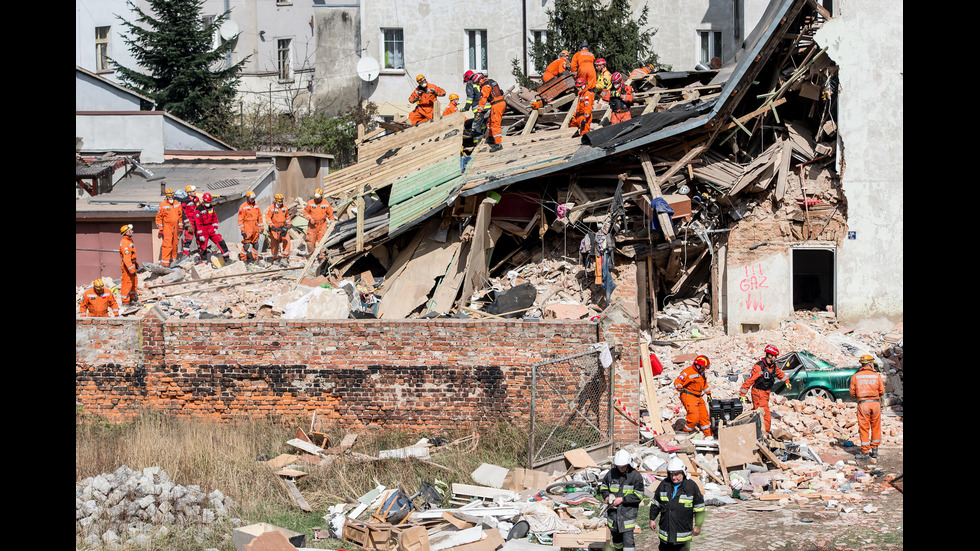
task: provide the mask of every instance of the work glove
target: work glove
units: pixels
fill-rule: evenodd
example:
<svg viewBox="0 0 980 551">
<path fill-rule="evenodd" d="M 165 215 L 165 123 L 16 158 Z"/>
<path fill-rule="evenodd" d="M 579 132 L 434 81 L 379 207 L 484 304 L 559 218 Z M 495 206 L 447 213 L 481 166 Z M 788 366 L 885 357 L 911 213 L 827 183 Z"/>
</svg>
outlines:
<svg viewBox="0 0 980 551">
<path fill-rule="evenodd" d="M 786 383 L 786 388 L 788 389 L 792 389 L 792 386 L 790 380 L 787 379 Z"/>
<path fill-rule="evenodd" d="M 706 394 L 707 402 L 710 403 L 712 399 L 711 397 L 711 393 L 709 392 L 707 393 Z"/>
<path fill-rule="evenodd" d="M 247 237 L 247 236 L 246 232 L 241 232 L 242 239 L 248 238 Z"/>
<path fill-rule="evenodd" d="M 747 403 L 747 399 L 745 395 L 740 395 L 740 400 L 742 404 L 746 404 Z"/>
<path fill-rule="evenodd" d="M 158 238 L 162 238 L 163 236 L 163 230 L 161 229 L 162 230 L 158 230 Z"/>
</svg>

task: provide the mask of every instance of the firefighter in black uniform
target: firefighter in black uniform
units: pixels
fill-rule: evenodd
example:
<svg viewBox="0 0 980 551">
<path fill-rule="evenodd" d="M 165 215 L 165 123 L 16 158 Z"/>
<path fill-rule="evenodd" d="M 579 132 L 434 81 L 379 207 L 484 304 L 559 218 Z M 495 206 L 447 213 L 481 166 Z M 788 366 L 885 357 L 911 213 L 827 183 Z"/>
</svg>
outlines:
<svg viewBox="0 0 980 551">
<path fill-rule="evenodd" d="M 630 465 L 631 455 L 625 450 L 619 450 L 614 457 L 613 464 L 601 481 L 599 489 L 601 496 L 608 505 L 607 512 L 607 522 L 612 538 L 612 546 L 615 551 L 635 551 L 634 535 L 639 507 L 643 497 L 644 482 L 642 476 Z"/>
<path fill-rule="evenodd" d="M 675 456 L 667 464 L 668 477 L 662 481 L 655 491 L 650 508 L 650 529 L 658 534 L 660 540 L 659 551 L 677 551 L 689 549 L 693 537 L 700 534 L 705 514 L 705 504 L 703 496 L 695 482 L 686 477 L 685 467 L 682 461 Z M 658 515 L 660 519 L 659 532 L 657 524 Z"/>
</svg>

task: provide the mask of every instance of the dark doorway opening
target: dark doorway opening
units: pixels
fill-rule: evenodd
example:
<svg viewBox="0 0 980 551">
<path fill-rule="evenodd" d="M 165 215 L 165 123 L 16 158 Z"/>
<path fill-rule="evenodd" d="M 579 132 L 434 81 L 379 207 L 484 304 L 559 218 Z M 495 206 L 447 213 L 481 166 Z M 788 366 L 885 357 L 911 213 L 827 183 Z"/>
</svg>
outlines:
<svg viewBox="0 0 980 551">
<path fill-rule="evenodd" d="M 835 301 L 835 256 L 834 251 L 823 249 L 793 249 L 793 310 L 826 310 L 827 306 L 833 306 Z"/>
</svg>

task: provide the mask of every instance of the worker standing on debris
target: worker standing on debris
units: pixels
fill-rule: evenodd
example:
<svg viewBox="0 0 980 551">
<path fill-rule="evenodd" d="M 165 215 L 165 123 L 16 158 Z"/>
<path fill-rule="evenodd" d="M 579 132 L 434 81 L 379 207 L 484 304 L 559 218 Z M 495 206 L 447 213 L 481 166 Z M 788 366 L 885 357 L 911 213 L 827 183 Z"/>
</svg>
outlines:
<svg viewBox="0 0 980 551">
<path fill-rule="evenodd" d="M 196 212 L 200 203 L 200 199 L 196 193 L 196 187 L 192 185 L 185 186 L 185 198 L 179 198 L 182 204 L 184 225 L 184 234 L 182 246 L 182 255 L 190 257 L 190 245 L 195 240 L 196 232 L 195 224 Z"/>
<path fill-rule="evenodd" d="M 204 193 L 201 199 L 201 203 L 195 213 L 195 224 L 198 249 L 198 262 L 203 264 L 207 259 L 207 252 L 209 241 L 215 243 L 218 247 L 227 264 L 234 262 L 230 257 L 229 250 L 223 238 L 218 232 L 219 219 L 212 206 L 212 195 L 209 193 Z"/>
<path fill-rule="evenodd" d="M 567 70 L 569 66 L 569 52 L 566 50 L 562 50 L 559 55 L 559 57 L 550 63 L 547 67 L 543 76 L 543 84 L 551 80 Z"/>
<path fill-rule="evenodd" d="M 93 282 L 93 287 L 85 291 L 79 309 L 79 316 L 84 317 L 110 317 L 110 309 L 113 317 L 119 317 L 119 308 L 112 293 L 105 290 L 103 279 L 98 279 Z"/>
<path fill-rule="evenodd" d="M 614 454 L 613 462 L 614 466 L 607 471 L 602 480 L 599 487 L 600 495 L 608 506 L 606 514 L 608 526 L 611 534 L 612 546 L 615 551 L 635 551 L 634 534 L 640 504 L 643 498 L 644 481 L 640 473 L 631 466 L 631 457 L 628 451 L 621 449 Z"/>
<path fill-rule="evenodd" d="M 597 77 L 594 63 L 595 61 L 595 55 L 589 51 L 587 43 L 583 43 L 578 52 L 572 56 L 570 70 L 575 73 L 577 79 L 585 79 L 586 83 L 586 89 L 591 90 L 596 87 Z"/>
<path fill-rule="evenodd" d="M 172 261 L 176 260 L 180 249 L 180 230 L 183 213 L 179 204 L 175 200 L 175 190 L 167 188 L 165 192 L 165 200 L 159 204 L 155 220 L 158 232 L 158 237 L 162 239 L 160 261 L 160 266 L 169 267 Z"/>
<path fill-rule="evenodd" d="M 290 246 L 289 236 L 288 234 L 290 218 L 288 208 L 284 206 L 284 195 L 276 193 L 274 197 L 274 203 L 267 209 L 266 216 L 266 221 L 270 229 L 272 261 L 280 263 L 284 266 L 288 266 L 288 261 Z"/>
<path fill-rule="evenodd" d="M 649 524 L 651 530 L 658 533 L 660 541 L 659 549 L 663 551 L 686 550 L 695 536 L 700 535 L 705 516 L 705 500 L 696 482 L 686 477 L 686 467 L 680 459 L 674 455 L 667 464 L 667 476 L 657 487 L 650 505 Z M 659 516 L 659 530 L 656 522 Z"/>
<path fill-rule="evenodd" d="M 262 215 L 260 207 L 256 203 L 256 194 L 250 190 L 245 193 L 246 200 L 240 207 L 238 215 L 238 223 L 242 237 L 241 250 L 239 255 L 239 259 L 246 262 L 258 260 L 258 244 L 259 236 L 264 227 L 262 220 Z"/>
<path fill-rule="evenodd" d="M 322 188 L 315 190 L 313 199 L 308 202 L 303 212 L 302 216 L 309 221 L 306 236 L 306 240 L 308 251 L 312 255 L 318 243 L 325 233 L 327 225 L 334 219 L 334 213 L 329 201 L 324 200 Z"/>
<path fill-rule="evenodd" d="M 458 112 L 458 107 L 459 97 L 457 94 L 453 93 L 448 96 L 449 104 L 442 114 L 442 116 L 446 116 L 450 114 Z"/>
<path fill-rule="evenodd" d="M 579 135 L 584 135 L 589 132 L 592 119 L 592 112 L 594 104 L 594 93 L 584 78 L 579 78 L 575 81 L 578 92 L 578 99 L 575 114 L 569 121 L 569 128 L 579 128 Z"/>
<path fill-rule="evenodd" d="M 599 93 L 609 89 L 611 85 L 611 80 L 612 74 L 606 67 L 606 62 L 604 58 L 599 58 L 595 60 L 596 78 L 596 92 Z"/>
<path fill-rule="evenodd" d="M 138 285 L 137 273 L 140 267 L 137 258 L 137 253 L 135 245 L 133 241 L 133 224 L 128 224 L 121 227 L 120 231 L 123 236 L 120 244 L 121 268 L 121 301 L 124 306 L 135 305 L 138 303 L 137 283 Z"/>
<path fill-rule="evenodd" d="M 860 368 L 852 377 L 850 383 L 850 396 L 857 399 L 857 414 L 860 438 L 861 453 L 856 455 L 856 459 L 865 460 L 878 457 L 878 448 L 881 442 L 881 405 L 880 401 L 885 391 L 881 375 L 875 370 L 874 359 L 870 354 L 860 356 Z"/>
<path fill-rule="evenodd" d="M 602 92 L 602 98 L 609 103 L 609 107 L 612 111 L 610 118 L 610 124 L 616 124 L 627 121 L 631 119 L 630 107 L 633 101 L 633 91 L 631 87 L 623 83 L 623 77 L 621 73 L 617 72 L 611 75 L 610 80 L 610 87 Z"/>
<path fill-rule="evenodd" d="M 485 109 L 489 108 L 489 122 L 488 126 L 489 134 L 489 140 L 492 144 L 490 148 L 490 152 L 495 152 L 502 149 L 502 119 L 506 106 L 504 96 L 499 86 L 495 80 L 487 78 L 486 75 L 478 74 L 478 83 L 481 87 L 481 96 L 476 112 L 482 116 Z"/>
<path fill-rule="evenodd" d="M 779 354 L 778 348 L 770 344 L 765 347 L 765 356 L 753 365 L 750 375 L 742 385 L 740 389 L 740 398 L 743 404 L 746 400 L 746 394 L 751 387 L 751 398 L 754 409 L 762 408 L 764 412 L 764 418 L 765 430 L 767 434 L 771 434 L 771 422 L 770 399 L 771 390 L 777 380 L 785 382 L 787 388 L 792 389 L 788 376 L 780 369 L 775 361 Z"/>
<path fill-rule="evenodd" d="M 471 111 L 478 102 L 480 98 L 480 86 L 475 82 L 477 73 L 469 69 L 464 75 L 463 79 L 466 97 L 467 99 L 462 111 Z"/>
<path fill-rule="evenodd" d="M 684 368 L 674 381 L 674 387 L 680 394 L 681 401 L 687 413 L 685 426 L 683 432 L 690 433 L 700 429 L 706 437 L 713 437 L 710 422 L 710 418 L 704 396 L 710 402 L 711 396 L 706 377 L 706 370 L 711 363 L 705 355 L 698 355 L 690 367 Z"/>
<path fill-rule="evenodd" d="M 416 125 L 421 122 L 434 119 L 434 115 L 433 106 L 437 98 L 446 95 L 446 91 L 437 86 L 428 84 L 424 75 L 420 74 L 416 77 L 418 85 L 411 95 L 408 102 L 417 104 L 416 108 L 409 114 L 409 121 L 412 125 Z"/>
</svg>

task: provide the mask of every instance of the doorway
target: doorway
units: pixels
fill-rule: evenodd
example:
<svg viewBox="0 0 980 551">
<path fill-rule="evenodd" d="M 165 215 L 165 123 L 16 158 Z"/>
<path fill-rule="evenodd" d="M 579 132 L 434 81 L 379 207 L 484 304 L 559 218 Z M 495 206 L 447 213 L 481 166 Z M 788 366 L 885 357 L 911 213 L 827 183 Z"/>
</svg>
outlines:
<svg viewBox="0 0 980 551">
<path fill-rule="evenodd" d="M 792 255 L 793 310 L 808 310 L 817 309 L 823 311 L 827 310 L 827 306 L 835 307 L 835 250 L 826 248 L 795 248 Z"/>
</svg>

